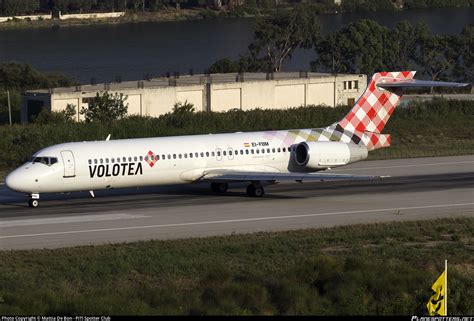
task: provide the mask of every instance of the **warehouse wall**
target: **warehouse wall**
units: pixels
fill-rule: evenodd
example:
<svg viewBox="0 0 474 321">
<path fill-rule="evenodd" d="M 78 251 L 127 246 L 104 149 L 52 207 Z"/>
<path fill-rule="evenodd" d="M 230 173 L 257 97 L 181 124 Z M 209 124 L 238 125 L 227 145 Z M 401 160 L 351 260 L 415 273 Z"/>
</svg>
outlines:
<svg viewBox="0 0 474 321">
<path fill-rule="evenodd" d="M 153 87 L 135 88 L 111 88 L 110 93 L 121 92 L 127 96 L 128 110 L 129 115 L 146 115 L 155 117 L 170 112 L 176 103 L 186 101 L 193 104 L 196 111 L 205 111 L 224 112 L 235 108 L 245 110 L 260 108 L 282 109 L 292 107 L 323 104 L 329 106 L 352 103 L 362 94 L 366 86 L 366 77 L 362 75 L 344 75 L 336 77 L 332 76 L 318 77 L 268 80 L 238 81 L 233 82 L 190 84 L 166 85 Z M 55 90 L 41 94 L 51 98 L 50 107 L 46 99 L 45 108 L 49 108 L 53 111 L 62 111 L 69 104 L 75 105 L 78 113 L 77 118 L 82 119 L 79 112 L 82 107 L 87 108 L 89 102 L 96 94 L 98 90 L 83 89 L 66 91 Z M 23 96 L 24 100 L 30 99 L 33 95 L 27 92 Z M 24 101 L 24 106 L 29 105 Z"/>
</svg>

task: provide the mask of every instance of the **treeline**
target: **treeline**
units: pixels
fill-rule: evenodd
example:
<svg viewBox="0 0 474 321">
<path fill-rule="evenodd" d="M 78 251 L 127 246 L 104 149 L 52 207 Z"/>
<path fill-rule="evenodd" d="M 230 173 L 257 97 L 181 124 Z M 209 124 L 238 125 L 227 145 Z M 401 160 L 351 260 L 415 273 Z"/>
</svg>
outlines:
<svg viewBox="0 0 474 321">
<path fill-rule="evenodd" d="M 371 20 L 361 20 L 354 22 L 335 32 L 321 36 L 317 15 L 305 6 L 301 6 L 292 11 L 278 11 L 273 15 L 257 19 L 253 43 L 248 46 L 248 51 L 237 60 L 223 59 L 217 61 L 207 69 L 212 73 L 237 72 L 281 72 L 284 61 L 288 60 L 296 49 L 313 49 L 315 58 L 310 65 L 312 71 L 337 73 L 361 73 L 370 75 L 377 71 L 404 70 L 417 70 L 422 77 L 434 80 L 453 80 L 474 82 L 474 25 L 467 25 L 459 35 L 434 35 L 426 24 L 413 25 L 405 21 L 399 23 L 392 29 Z"/>
<path fill-rule="evenodd" d="M 26 125 L 0 126 L 0 151 L 8 151 L 8 153 L 0 153 L 0 169 L 11 169 L 30 158 L 33 153 L 47 146 L 72 141 L 103 140 L 111 133 L 113 139 L 152 137 L 246 131 L 323 127 L 330 125 L 343 117 L 349 111 L 348 107 L 327 108 L 314 106 L 277 110 L 265 110 L 259 109 L 244 111 L 236 109 L 224 113 L 208 112 L 171 112 L 156 118 L 131 116 L 113 122 L 92 122 L 70 123 L 55 117 L 56 122 L 42 123 L 34 123 Z M 474 101 L 439 100 L 410 104 L 408 108 L 399 107 L 388 122 L 385 132 L 392 134 L 392 147 L 371 153 L 371 157 L 390 158 L 471 154 L 474 149 L 474 141 L 470 135 L 474 118 Z"/>
<path fill-rule="evenodd" d="M 45 88 L 66 87 L 75 85 L 76 83 L 73 79 L 59 73 L 44 73 L 37 70 L 27 64 L 13 63 L 0 63 L 0 124 L 6 123 L 8 120 L 8 98 L 6 92 L 7 90 L 9 92 L 11 108 L 13 113 L 13 122 L 20 122 L 20 111 L 21 93 L 26 90 Z"/>
<path fill-rule="evenodd" d="M 474 5 L 474 0 L 406 0 L 402 1 L 386 0 L 343 0 L 340 5 L 336 5 L 333 0 L 314 0 L 310 1 L 298 0 L 0 0 L 0 15 L 20 15 L 54 11 L 59 10 L 63 13 L 75 13 L 90 12 L 131 10 L 138 11 L 156 11 L 164 9 L 168 7 L 183 8 L 200 8 L 215 9 L 229 11 L 254 12 L 255 8 L 266 9 L 273 9 L 279 7 L 286 7 L 301 3 L 310 3 L 319 13 L 365 11 L 392 10 L 403 8 L 451 7 L 466 7 Z"/>
</svg>

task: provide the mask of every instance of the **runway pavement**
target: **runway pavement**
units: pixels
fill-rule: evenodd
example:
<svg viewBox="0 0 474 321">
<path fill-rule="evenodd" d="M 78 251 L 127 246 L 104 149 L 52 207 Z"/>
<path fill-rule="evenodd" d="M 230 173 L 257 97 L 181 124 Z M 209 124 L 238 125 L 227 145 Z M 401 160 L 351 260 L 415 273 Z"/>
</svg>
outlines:
<svg viewBox="0 0 474 321">
<path fill-rule="evenodd" d="M 65 195 L 42 195 L 42 203 L 38 209 L 27 208 L 27 200 L 24 195 L 7 190 L 4 185 L 0 184 L 0 249 L 52 248 L 69 246 L 110 243 L 154 239 L 169 239 L 253 232 L 322 227 L 350 224 L 465 216 L 474 217 L 474 156 L 405 159 L 361 162 L 333 171 L 340 173 L 387 175 L 392 176 L 383 180 L 347 182 L 303 183 L 285 183 L 265 187 L 267 195 L 262 199 L 250 198 L 245 195 L 245 185 L 231 187 L 228 193 L 221 195 L 212 194 L 207 184 L 107 191 L 97 191 L 95 200 L 87 193 L 76 193 Z"/>
</svg>

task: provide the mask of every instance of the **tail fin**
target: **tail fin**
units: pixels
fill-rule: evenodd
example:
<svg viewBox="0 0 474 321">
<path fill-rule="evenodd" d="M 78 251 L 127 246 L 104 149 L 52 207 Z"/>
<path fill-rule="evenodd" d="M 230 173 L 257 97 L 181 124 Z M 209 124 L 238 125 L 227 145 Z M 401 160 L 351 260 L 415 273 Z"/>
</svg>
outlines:
<svg viewBox="0 0 474 321">
<path fill-rule="evenodd" d="M 356 143 L 362 143 L 367 147 L 369 151 L 380 148 L 390 146 L 390 135 L 380 133 L 382 131 L 398 104 L 405 89 L 416 87 L 461 87 L 470 85 L 465 83 L 414 80 L 415 71 L 404 71 L 402 72 L 385 72 L 375 73 L 362 96 L 360 97 L 355 105 L 343 119 L 331 126 L 342 132 L 348 132 L 353 133 L 352 140 L 356 137 Z"/>
<path fill-rule="evenodd" d="M 374 74 L 364 93 L 359 99 L 347 115 L 340 121 L 337 124 L 345 130 L 353 132 L 366 132 L 381 133 L 386 124 L 399 102 L 402 95 L 400 90 L 389 91 L 378 87 L 378 83 L 395 82 L 400 82 L 413 79 L 416 71 L 405 71 L 403 72 L 382 72 Z"/>
</svg>

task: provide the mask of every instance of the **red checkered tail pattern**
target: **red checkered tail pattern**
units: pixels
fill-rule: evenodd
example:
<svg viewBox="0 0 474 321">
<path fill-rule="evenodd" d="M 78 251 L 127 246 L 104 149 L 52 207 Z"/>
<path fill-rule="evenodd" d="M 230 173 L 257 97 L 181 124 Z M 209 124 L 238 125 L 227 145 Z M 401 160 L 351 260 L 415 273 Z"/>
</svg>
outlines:
<svg viewBox="0 0 474 321">
<path fill-rule="evenodd" d="M 400 100 L 403 92 L 409 88 L 432 87 L 463 87 L 470 84 L 464 83 L 418 80 L 413 79 L 416 71 L 405 71 L 401 72 L 382 72 L 374 74 L 366 90 L 348 114 L 340 121 L 329 127 L 341 132 L 348 132 L 352 133 L 352 141 L 359 143 L 361 142 L 367 146 L 368 150 L 372 150 L 390 146 L 390 135 L 381 133 Z"/>
<path fill-rule="evenodd" d="M 386 124 L 399 102 L 402 94 L 400 89 L 396 87 L 393 89 L 387 90 L 379 86 L 388 83 L 406 83 L 407 80 L 412 80 L 415 73 L 414 71 L 405 71 L 403 72 L 382 72 L 374 74 L 366 90 L 348 114 L 340 121 L 335 125 L 338 125 L 347 131 L 356 132 L 362 132 L 381 133 Z"/>
</svg>

